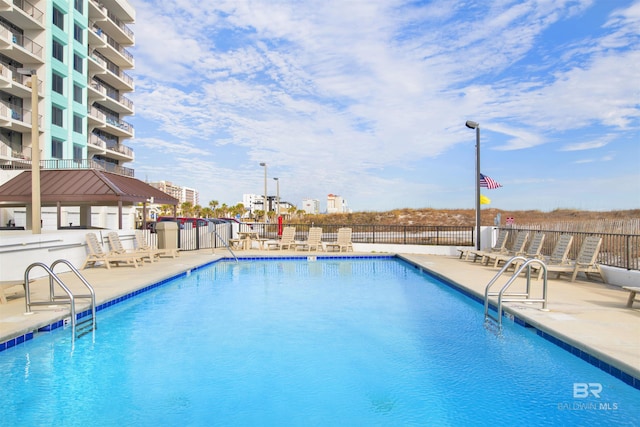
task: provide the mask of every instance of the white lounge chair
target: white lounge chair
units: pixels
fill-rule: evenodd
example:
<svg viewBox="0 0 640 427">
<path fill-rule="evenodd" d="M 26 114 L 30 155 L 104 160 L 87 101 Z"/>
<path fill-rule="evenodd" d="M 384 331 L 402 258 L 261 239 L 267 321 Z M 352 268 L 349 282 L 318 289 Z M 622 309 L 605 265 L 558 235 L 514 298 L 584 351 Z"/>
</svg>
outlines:
<svg viewBox="0 0 640 427">
<path fill-rule="evenodd" d="M 111 252 L 105 252 L 99 242 L 95 233 L 86 233 L 86 240 L 89 253 L 81 269 L 83 269 L 90 265 L 96 266 L 99 263 L 103 263 L 109 270 L 112 263 L 119 267 L 121 262 L 126 265 L 130 265 L 136 268 L 138 267 L 138 263 L 143 264 L 141 255 L 135 254 L 119 254 Z"/>
<path fill-rule="evenodd" d="M 295 227 L 291 226 L 285 226 L 283 230 L 280 240 L 270 242 L 266 242 L 267 246 L 267 249 L 278 249 L 282 250 L 285 249 L 291 249 L 295 243 L 295 237 L 296 231 Z"/>
<path fill-rule="evenodd" d="M 352 238 L 352 229 L 344 227 L 338 229 L 337 236 L 337 240 L 334 242 L 325 242 L 327 252 L 330 248 L 333 249 L 337 249 L 337 251 L 342 252 L 353 251 Z"/>
<path fill-rule="evenodd" d="M 551 264 L 547 265 L 547 273 L 556 273 L 558 278 L 563 274 L 567 274 L 571 277 L 570 282 L 575 281 L 578 273 L 583 272 L 589 280 L 591 274 L 598 274 L 603 282 L 607 284 L 605 277 L 602 273 L 600 266 L 597 262 L 597 258 L 599 253 L 602 242 L 602 238 L 597 236 L 587 236 L 583 242 L 577 257 L 575 261 L 568 264 Z"/>
<path fill-rule="evenodd" d="M 478 258 L 482 259 L 485 254 L 500 254 L 508 252 L 505 247 L 509 233 L 509 230 L 502 229 L 499 233 L 495 244 L 488 251 L 472 249 L 459 249 L 461 259 L 464 253 L 467 261 L 472 254 L 474 256 L 473 261 L 475 262 Z"/>
<path fill-rule="evenodd" d="M 125 249 L 123 245 L 117 232 L 109 232 L 107 235 L 108 243 L 112 253 L 117 254 L 131 254 L 140 256 L 141 259 L 148 258 L 153 264 L 154 260 L 159 255 L 154 251 L 150 249 L 139 249 L 137 248 L 129 250 Z"/>
<path fill-rule="evenodd" d="M 180 255 L 177 249 L 163 249 L 155 248 L 149 245 L 142 230 L 136 230 L 135 232 L 136 246 L 137 251 L 151 251 L 155 253 L 158 257 L 165 256 L 171 256 L 173 259 Z"/>
<path fill-rule="evenodd" d="M 525 251 L 526 244 L 528 237 L 529 233 L 527 230 L 518 232 L 512 247 L 505 253 L 500 254 L 496 254 L 488 253 L 483 255 L 481 263 L 488 265 L 492 259 L 494 262 L 494 267 L 497 267 L 500 261 L 504 261 L 506 257 L 507 260 L 514 256 L 520 256 L 524 255 Z"/>
<path fill-rule="evenodd" d="M 525 253 L 518 253 L 517 255 L 523 256 L 529 259 L 540 258 L 541 254 L 542 247 L 545 239 L 545 234 L 540 232 L 536 232 L 533 237 Z M 511 257 L 516 255 L 506 255 L 496 255 L 495 260 L 494 267 L 498 267 L 501 262 L 506 263 Z M 521 261 L 516 261 L 511 264 L 516 269 L 523 262 Z"/>
<path fill-rule="evenodd" d="M 313 247 L 317 251 L 323 251 L 322 241 L 322 237 L 323 231 L 321 227 L 310 227 L 306 241 L 299 242 L 292 244 L 295 250 L 304 250 L 311 251 Z"/>
</svg>

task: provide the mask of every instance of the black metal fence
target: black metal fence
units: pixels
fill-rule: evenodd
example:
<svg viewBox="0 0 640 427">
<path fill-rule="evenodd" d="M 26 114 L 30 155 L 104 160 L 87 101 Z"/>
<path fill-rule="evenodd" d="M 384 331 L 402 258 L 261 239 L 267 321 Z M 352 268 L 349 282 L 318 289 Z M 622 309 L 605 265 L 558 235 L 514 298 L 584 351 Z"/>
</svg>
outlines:
<svg viewBox="0 0 640 427">
<path fill-rule="evenodd" d="M 352 243 L 359 243 L 435 245 L 448 246 L 474 245 L 474 227 L 444 226 L 377 225 L 322 225 L 323 233 L 323 241 L 336 241 L 338 228 L 347 227 L 352 228 Z M 240 231 L 257 231 L 262 238 L 277 239 L 279 226 L 275 224 L 255 223 L 251 224 L 240 224 Z M 312 225 L 308 224 L 286 224 L 296 228 L 296 240 L 305 240 L 309 229 Z"/>
<path fill-rule="evenodd" d="M 474 226 L 427 226 L 395 225 L 323 225 L 323 241 L 329 242 L 337 240 L 337 230 L 342 227 L 352 228 L 352 243 L 413 245 L 460 246 L 473 246 L 475 235 Z M 598 262 L 603 265 L 612 266 L 632 270 L 640 270 L 640 235 L 605 233 L 570 232 L 574 237 L 569 254 L 569 259 L 575 259 L 586 236 L 596 235 L 602 237 L 603 241 L 598 257 Z M 232 235 L 232 225 L 227 223 L 194 228 L 188 227 L 179 230 L 179 249 L 184 250 L 193 250 L 211 248 L 223 248 Z M 277 240 L 279 235 L 279 225 L 275 223 L 241 223 L 238 231 L 256 231 L 261 238 Z M 541 254 L 550 255 L 559 237 L 567 232 L 521 228 L 507 228 L 512 231 L 544 232 L 545 239 Z M 309 229 L 313 224 L 286 224 L 296 228 L 296 240 L 305 240 Z M 511 232 L 505 247 L 511 247 L 516 233 Z M 214 228 L 219 235 L 213 234 Z"/>
<path fill-rule="evenodd" d="M 629 270 L 640 270 L 640 235 L 636 235 L 609 233 L 599 233 L 577 232 L 556 231 L 521 228 L 507 228 L 511 231 L 527 231 L 531 233 L 540 232 L 545 233 L 545 238 L 542 250 L 542 255 L 550 255 L 557 241 L 562 234 L 569 234 L 574 237 L 568 257 L 570 259 L 576 259 L 581 246 L 585 238 L 589 236 L 601 236 L 603 240 L 598 257 L 598 262 L 602 265 L 612 266 L 622 268 Z M 506 245 L 508 248 L 513 243 L 516 233 L 513 232 L 509 234 Z"/>
</svg>

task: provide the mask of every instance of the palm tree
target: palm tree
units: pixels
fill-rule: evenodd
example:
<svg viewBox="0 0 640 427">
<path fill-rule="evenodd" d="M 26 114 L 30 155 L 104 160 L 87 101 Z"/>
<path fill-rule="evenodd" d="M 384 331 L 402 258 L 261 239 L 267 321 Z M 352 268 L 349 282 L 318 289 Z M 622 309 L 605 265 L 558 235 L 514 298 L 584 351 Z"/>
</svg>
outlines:
<svg viewBox="0 0 640 427">
<path fill-rule="evenodd" d="M 209 206 L 214 212 L 219 204 L 220 203 L 216 200 L 212 200 L 210 201 L 209 202 Z"/>
<path fill-rule="evenodd" d="M 193 204 L 190 202 L 183 202 L 180 206 L 181 216 L 188 217 L 192 216 Z"/>
</svg>

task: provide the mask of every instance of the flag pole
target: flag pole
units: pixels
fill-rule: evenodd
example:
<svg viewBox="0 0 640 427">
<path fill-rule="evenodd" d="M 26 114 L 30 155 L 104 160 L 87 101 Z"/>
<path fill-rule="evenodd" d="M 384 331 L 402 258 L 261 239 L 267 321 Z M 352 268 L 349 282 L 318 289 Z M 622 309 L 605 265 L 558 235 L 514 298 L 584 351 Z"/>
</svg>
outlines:
<svg viewBox="0 0 640 427">
<path fill-rule="evenodd" d="M 476 201 L 475 205 L 476 213 L 476 249 L 479 250 L 481 249 L 481 213 L 480 206 L 481 208 L 480 181 L 480 127 L 479 123 L 471 121 L 467 121 L 466 126 L 471 129 L 476 129 L 476 188 L 475 197 Z"/>
</svg>

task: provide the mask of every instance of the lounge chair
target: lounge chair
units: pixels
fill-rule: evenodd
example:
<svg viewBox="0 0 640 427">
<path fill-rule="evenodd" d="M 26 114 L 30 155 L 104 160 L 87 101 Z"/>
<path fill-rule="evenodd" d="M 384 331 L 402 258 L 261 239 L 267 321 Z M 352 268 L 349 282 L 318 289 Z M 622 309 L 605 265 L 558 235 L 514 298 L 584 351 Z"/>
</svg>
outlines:
<svg viewBox="0 0 640 427">
<path fill-rule="evenodd" d="M 485 265 L 489 264 L 491 260 L 494 260 L 494 267 L 497 267 L 500 262 L 501 261 L 505 262 L 509 259 L 515 256 L 523 256 L 526 251 L 525 249 L 527 240 L 530 232 L 524 231 L 519 231 L 517 235 L 512 247 L 508 251 L 507 253 L 499 254 L 493 254 L 489 253 L 483 256 L 482 261 Z"/>
<path fill-rule="evenodd" d="M 507 237 L 509 237 L 509 230 L 500 230 L 500 233 L 498 233 L 498 237 L 495 244 L 487 251 L 472 249 L 467 250 L 465 258 L 464 257 L 465 261 L 469 259 L 469 256 L 473 255 L 473 263 L 479 258 L 484 261 L 484 255 L 497 254 L 504 254 L 508 252 L 505 247 L 507 243 Z M 460 252 L 460 258 L 462 258 L 462 252 Z M 457 250 L 462 251 L 461 248 Z"/>
<path fill-rule="evenodd" d="M 554 247 L 550 256 L 542 256 L 537 257 L 547 264 L 556 265 L 563 265 L 568 263 L 567 259 L 573 240 L 573 236 L 568 234 L 562 234 L 556 242 Z M 537 265 L 534 264 L 530 266 L 534 271 L 538 271 L 538 280 L 542 274 L 542 269 L 539 269 Z"/>
<path fill-rule="evenodd" d="M 285 226 L 283 230 L 280 240 L 269 242 L 267 242 L 267 249 L 281 249 L 279 250 L 287 249 L 291 249 L 295 243 L 295 237 L 296 231 L 295 227 L 291 226 Z"/>
<path fill-rule="evenodd" d="M 178 249 L 163 249 L 155 248 L 148 244 L 146 240 L 145 235 L 142 230 L 136 230 L 135 235 L 136 249 L 139 251 L 150 251 L 155 253 L 158 257 L 165 256 L 170 256 L 175 259 L 179 254 Z"/>
<path fill-rule="evenodd" d="M 352 238 L 352 228 L 339 228 L 337 234 L 337 238 L 336 242 L 329 242 L 325 243 L 327 252 L 330 248 L 332 249 L 336 249 L 340 252 L 345 251 L 353 251 Z"/>
<path fill-rule="evenodd" d="M 294 244 L 293 246 L 295 250 L 299 250 L 298 249 L 311 251 L 313 247 L 317 251 L 323 251 L 322 241 L 322 237 L 323 231 L 321 227 L 310 227 L 306 241 L 299 242 Z"/>
<path fill-rule="evenodd" d="M 153 263 L 155 258 L 158 257 L 157 253 L 150 249 L 141 249 L 143 250 L 135 249 L 128 250 L 124 248 L 124 247 L 117 232 L 109 232 L 107 235 L 108 242 L 111 252 L 115 254 L 123 254 L 138 255 L 142 259 L 147 258 Z"/>
<path fill-rule="evenodd" d="M 487 251 L 471 249 L 465 250 L 459 249 L 460 253 L 460 259 L 465 253 L 465 260 L 469 260 L 469 256 L 474 255 L 473 261 L 475 262 L 478 258 L 482 259 L 485 254 L 502 254 L 507 252 L 505 247 L 509 232 L 509 230 L 504 230 L 504 229 L 499 232 L 495 245 Z"/>
<path fill-rule="evenodd" d="M 89 252 L 89 253 L 81 269 L 86 268 L 89 264 L 95 266 L 101 261 L 109 270 L 112 263 L 119 267 L 121 262 L 127 265 L 131 265 L 137 268 L 139 262 L 142 266 L 142 257 L 137 254 L 119 254 L 111 252 L 105 252 L 99 242 L 95 233 L 86 233 L 86 240 Z"/>
<path fill-rule="evenodd" d="M 575 281 L 577 274 L 581 272 L 585 274 L 589 280 L 591 274 L 598 274 L 604 283 L 607 283 L 605 278 L 597 261 L 598 256 L 602 242 L 602 238 L 597 236 L 590 236 L 585 238 L 581 246 L 577 257 L 575 261 L 567 264 L 551 264 L 547 265 L 547 273 L 557 273 L 556 279 L 563 274 L 571 275 L 571 282 Z"/>
</svg>

